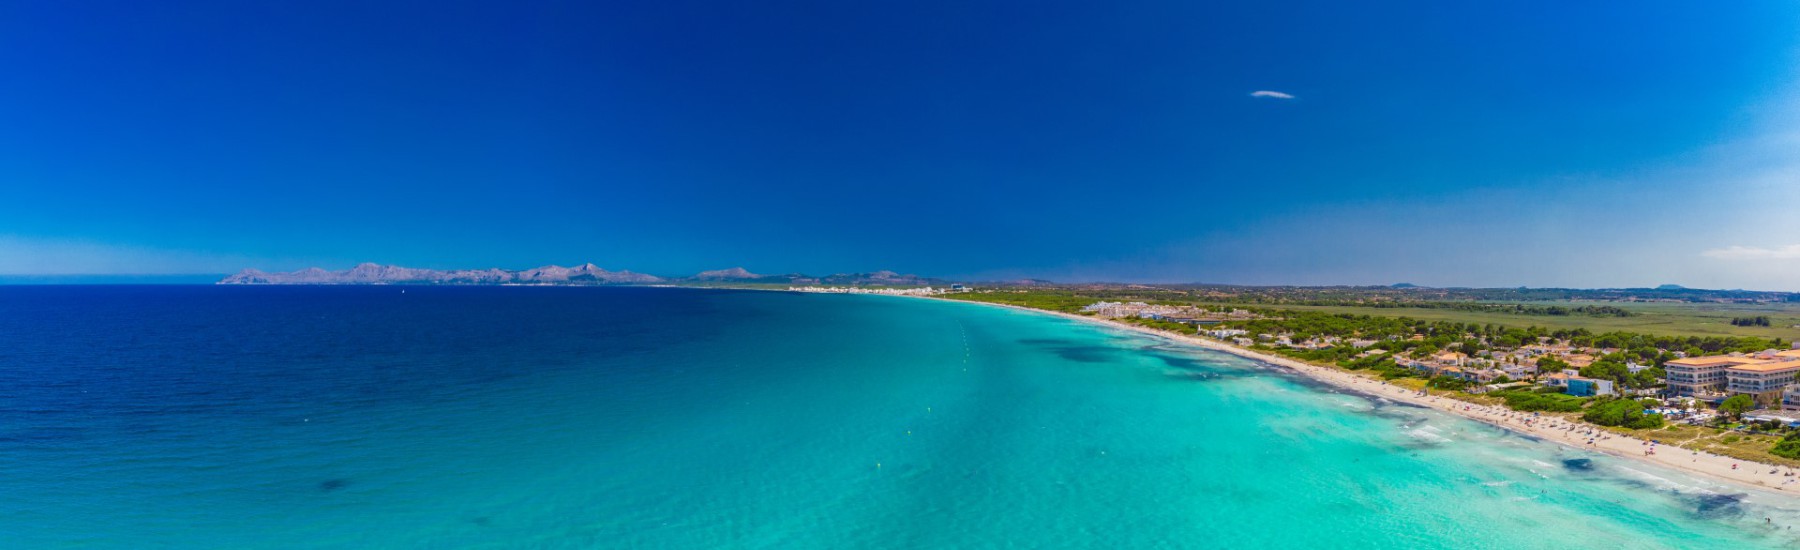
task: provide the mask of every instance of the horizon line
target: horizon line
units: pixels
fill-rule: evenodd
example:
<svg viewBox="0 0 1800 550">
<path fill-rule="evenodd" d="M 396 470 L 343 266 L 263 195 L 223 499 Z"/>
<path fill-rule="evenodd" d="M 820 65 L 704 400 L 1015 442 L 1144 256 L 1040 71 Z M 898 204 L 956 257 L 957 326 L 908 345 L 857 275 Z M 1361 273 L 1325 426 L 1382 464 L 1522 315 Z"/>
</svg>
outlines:
<svg viewBox="0 0 1800 550">
<path fill-rule="evenodd" d="M 1523 285 L 1491 286 L 1455 285 L 1438 286 L 1407 283 L 1369 284 L 1345 283 L 1320 284 L 1257 283 L 1109 281 L 1105 280 L 1063 281 L 1034 277 L 1020 277 L 1011 279 L 987 279 L 965 278 L 972 283 L 1008 283 L 1015 280 L 1037 280 L 1060 286 L 1091 285 L 1198 286 L 1261 288 L 1327 288 L 1340 287 L 1432 289 L 1445 290 L 1490 290 L 1513 289 L 1550 290 L 1560 289 L 1575 290 L 1655 290 L 1663 285 L 1640 286 L 1601 286 L 1589 287 L 1567 286 L 1537 286 Z M 0 285 L 9 285 L 8 280 L 46 280 L 45 284 L 59 284 L 56 279 L 145 279 L 224 278 L 233 274 L 224 272 L 195 272 L 184 273 L 0 273 Z M 1795 294 L 1800 292 L 1792 290 L 1767 290 L 1736 288 L 1705 288 L 1674 285 L 1680 290 Z M 209 285 L 213 283 L 196 282 L 157 283 L 175 285 L 186 284 Z M 950 280 L 950 277 L 917 274 L 913 276 Z M 806 273 L 789 272 L 767 276 L 796 275 L 814 276 Z M 687 278 L 690 274 L 663 278 Z M 322 284 L 317 286 L 355 286 Z M 76 282 L 62 282 L 61 284 L 84 284 Z M 630 282 L 614 286 L 631 286 Z M 637 272 L 643 274 L 656 275 L 648 272 Z"/>
</svg>

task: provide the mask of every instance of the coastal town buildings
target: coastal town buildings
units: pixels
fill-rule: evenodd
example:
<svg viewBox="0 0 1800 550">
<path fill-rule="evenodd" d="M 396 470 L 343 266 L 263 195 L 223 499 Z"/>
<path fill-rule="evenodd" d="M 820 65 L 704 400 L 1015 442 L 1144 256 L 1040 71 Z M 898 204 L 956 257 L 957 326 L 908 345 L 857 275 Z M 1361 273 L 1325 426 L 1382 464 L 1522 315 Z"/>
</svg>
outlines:
<svg viewBox="0 0 1800 550">
<path fill-rule="evenodd" d="M 901 295 L 906 296 L 933 296 L 964 291 L 929 287 L 915 288 L 876 288 L 854 287 L 830 287 L 806 286 L 804 287 L 790 287 L 786 290 L 793 292 L 818 293 L 853 294 Z"/>
<path fill-rule="evenodd" d="M 1113 318 L 1134 316 L 1144 308 L 1150 307 L 1148 303 L 1138 302 L 1125 303 L 1119 302 L 1108 302 L 1102 301 L 1082 307 L 1080 311 L 1084 313 L 1091 313 L 1101 317 Z"/>
<path fill-rule="evenodd" d="M 1126 318 L 1131 317 L 1146 318 L 1200 325 L 1213 324 L 1227 320 L 1240 320 L 1257 318 L 1253 313 L 1235 308 L 1225 311 L 1217 311 L 1189 305 L 1155 305 L 1142 302 L 1110 302 L 1102 301 L 1082 307 L 1080 312 L 1106 318 Z"/>
</svg>

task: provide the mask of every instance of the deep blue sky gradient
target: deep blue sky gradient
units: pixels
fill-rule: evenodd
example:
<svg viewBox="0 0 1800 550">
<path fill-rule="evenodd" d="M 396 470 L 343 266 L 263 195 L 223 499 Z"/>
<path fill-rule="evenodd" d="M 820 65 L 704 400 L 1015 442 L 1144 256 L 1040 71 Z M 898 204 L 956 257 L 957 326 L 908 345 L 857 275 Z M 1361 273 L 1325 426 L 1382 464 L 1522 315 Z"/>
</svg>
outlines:
<svg viewBox="0 0 1800 550">
<path fill-rule="evenodd" d="M 1112 2 L 1083 7 L 1039 2 L 653 2 L 9 3 L 0 13 L 0 229 L 1 273 L 133 272 L 65 249 L 159 259 L 148 272 L 195 272 L 376 262 L 428 267 L 517 267 L 584 262 L 670 275 L 737 265 L 768 272 L 898 270 L 938 275 L 1237 282 L 1425 282 L 1443 284 L 1581 284 L 1589 281 L 1549 267 L 1503 274 L 1460 268 L 1492 244 L 1524 238 L 1551 263 L 1625 252 L 1605 228 L 1675 214 L 1684 202 L 1659 195 L 1634 214 L 1545 236 L 1546 205 L 1586 204 L 1605 212 L 1618 192 L 1687 193 L 1731 169 L 1706 152 L 1766 134 L 1792 92 L 1800 4 L 1652 2 L 1621 6 L 1538 2 L 1239 3 Z M 1697 259 L 1704 248 L 1793 244 L 1732 232 L 1679 253 Z M 1436 208 L 1456 211 L 1408 224 L 1394 218 Z M 1452 239 L 1456 223 L 1485 219 L 1491 224 Z M 1281 90 L 1296 99 L 1250 98 L 1254 90 Z M 1620 274 L 1615 284 L 1668 282 Z M 1382 219 L 1374 226 L 1354 221 L 1357 210 Z"/>
</svg>

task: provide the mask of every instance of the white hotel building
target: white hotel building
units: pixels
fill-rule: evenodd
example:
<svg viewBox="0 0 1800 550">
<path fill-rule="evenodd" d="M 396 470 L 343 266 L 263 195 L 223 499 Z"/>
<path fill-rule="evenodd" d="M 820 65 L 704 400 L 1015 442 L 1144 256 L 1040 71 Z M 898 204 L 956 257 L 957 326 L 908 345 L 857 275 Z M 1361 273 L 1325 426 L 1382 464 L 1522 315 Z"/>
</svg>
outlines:
<svg viewBox="0 0 1800 550">
<path fill-rule="evenodd" d="M 1769 361 L 1745 356 L 1717 355 L 1670 360 L 1663 365 L 1667 374 L 1665 378 L 1671 395 L 1707 398 L 1719 396 L 1725 392 L 1729 383 L 1727 369 L 1738 366 L 1764 363 Z"/>
<path fill-rule="evenodd" d="M 1733 395 L 1742 394 L 1751 395 L 1760 406 L 1779 406 L 1783 403 L 1782 394 L 1786 388 L 1796 383 L 1796 376 L 1800 374 L 1800 360 L 1784 360 L 1741 365 L 1726 368 L 1728 380 L 1727 391 Z"/>
</svg>

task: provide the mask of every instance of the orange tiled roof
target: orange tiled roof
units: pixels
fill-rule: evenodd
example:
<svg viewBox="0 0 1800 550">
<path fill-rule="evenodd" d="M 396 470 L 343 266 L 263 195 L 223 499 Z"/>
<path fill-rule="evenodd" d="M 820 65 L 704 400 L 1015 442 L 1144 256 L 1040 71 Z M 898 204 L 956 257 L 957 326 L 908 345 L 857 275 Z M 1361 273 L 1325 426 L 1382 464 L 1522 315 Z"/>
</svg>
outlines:
<svg viewBox="0 0 1800 550">
<path fill-rule="evenodd" d="M 1764 360 L 1748 357 L 1721 355 L 1693 357 L 1671 360 L 1664 364 L 1688 367 L 1702 367 L 1726 365 L 1743 365 L 1767 362 Z"/>
<path fill-rule="evenodd" d="M 1800 360 L 1786 360 L 1788 361 L 1770 362 L 1764 362 L 1734 366 L 1727 369 L 1733 371 L 1762 373 L 1777 372 L 1785 370 L 1800 370 Z"/>
</svg>

